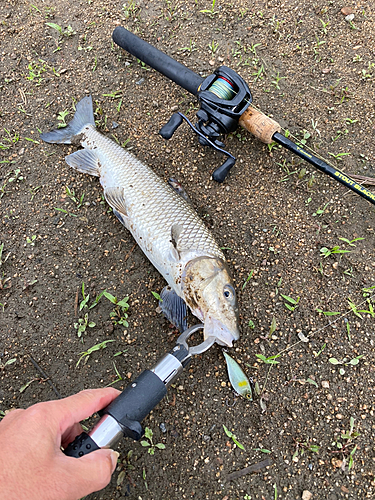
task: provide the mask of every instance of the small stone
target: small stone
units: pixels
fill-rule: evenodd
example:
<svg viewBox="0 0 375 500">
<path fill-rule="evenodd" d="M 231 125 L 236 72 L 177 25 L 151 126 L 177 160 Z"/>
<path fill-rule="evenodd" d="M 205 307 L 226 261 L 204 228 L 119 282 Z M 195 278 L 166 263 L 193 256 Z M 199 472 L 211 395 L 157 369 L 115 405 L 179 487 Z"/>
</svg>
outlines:
<svg viewBox="0 0 375 500">
<path fill-rule="evenodd" d="M 339 262 L 335 262 L 335 264 L 334 262 L 332 266 L 334 269 L 338 269 L 339 264 L 337 263 Z"/>
<path fill-rule="evenodd" d="M 331 462 L 333 466 L 333 467 L 337 468 L 341 468 L 341 467 L 343 463 L 343 461 L 339 459 L 335 458 L 332 458 Z"/>
<path fill-rule="evenodd" d="M 302 500 L 311 500 L 311 499 L 313 496 L 311 492 L 307 490 L 304 490 L 302 494 Z"/>
<path fill-rule="evenodd" d="M 343 415 L 341 414 L 336 414 L 336 418 L 340 420 L 343 419 Z"/>
<path fill-rule="evenodd" d="M 117 122 L 113 121 L 112 122 L 112 129 L 115 129 L 119 127 L 119 124 Z"/>
<path fill-rule="evenodd" d="M 323 388 L 327 388 L 327 390 L 330 386 L 329 381 L 322 381 L 321 384 Z"/>
<path fill-rule="evenodd" d="M 171 107 L 171 111 L 174 112 L 178 110 L 178 106 L 176 105 L 175 105 Z"/>
<path fill-rule="evenodd" d="M 160 423 L 159 427 L 162 433 L 166 433 L 167 431 L 167 429 L 165 423 L 161 422 L 163 423 Z"/>
<path fill-rule="evenodd" d="M 345 21 L 349 22 L 353 21 L 354 17 L 355 17 L 354 14 L 351 14 L 345 17 Z"/>
<path fill-rule="evenodd" d="M 210 60 L 209 63 L 210 66 L 214 66 L 215 65 L 215 61 L 214 60 Z"/>
<path fill-rule="evenodd" d="M 145 79 L 146 78 L 142 78 L 136 82 L 136 85 L 142 85 L 144 83 Z"/>
<path fill-rule="evenodd" d="M 347 16 L 353 13 L 353 11 L 351 7 L 344 7 L 341 9 L 341 13 L 345 16 Z"/>
</svg>

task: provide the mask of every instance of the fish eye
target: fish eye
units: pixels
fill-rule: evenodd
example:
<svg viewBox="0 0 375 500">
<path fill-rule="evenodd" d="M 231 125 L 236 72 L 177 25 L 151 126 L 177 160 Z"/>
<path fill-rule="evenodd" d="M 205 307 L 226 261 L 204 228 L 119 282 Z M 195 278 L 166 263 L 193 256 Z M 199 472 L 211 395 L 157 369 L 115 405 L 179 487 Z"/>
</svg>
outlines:
<svg viewBox="0 0 375 500">
<path fill-rule="evenodd" d="M 235 297 L 235 293 L 234 288 L 230 285 L 225 285 L 223 293 L 225 298 L 230 300 L 234 298 Z"/>
</svg>

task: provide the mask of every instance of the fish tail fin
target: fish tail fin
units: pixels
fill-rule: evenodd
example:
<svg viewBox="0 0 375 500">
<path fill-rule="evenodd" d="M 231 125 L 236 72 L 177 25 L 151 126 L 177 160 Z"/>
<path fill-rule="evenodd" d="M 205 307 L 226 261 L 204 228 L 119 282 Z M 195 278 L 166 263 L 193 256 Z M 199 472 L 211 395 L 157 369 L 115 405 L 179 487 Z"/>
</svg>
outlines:
<svg viewBox="0 0 375 500">
<path fill-rule="evenodd" d="M 92 98 L 91 96 L 86 96 L 77 103 L 75 115 L 67 127 L 53 130 L 49 132 L 43 133 L 39 136 L 42 140 L 48 143 L 52 143 L 71 144 L 74 137 L 78 135 L 86 125 L 90 124 L 95 126 Z"/>
</svg>

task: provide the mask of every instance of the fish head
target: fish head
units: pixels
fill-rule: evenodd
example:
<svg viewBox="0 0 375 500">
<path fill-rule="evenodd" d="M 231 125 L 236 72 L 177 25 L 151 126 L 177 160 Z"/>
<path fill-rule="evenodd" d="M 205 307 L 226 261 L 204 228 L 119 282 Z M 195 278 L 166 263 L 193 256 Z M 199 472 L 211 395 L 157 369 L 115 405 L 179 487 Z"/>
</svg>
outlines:
<svg viewBox="0 0 375 500">
<path fill-rule="evenodd" d="M 238 312 L 238 308 L 235 290 L 225 261 L 216 257 L 208 257 L 204 256 L 193 259 L 186 264 L 182 277 L 181 283 L 184 299 L 194 315 L 198 317 L 204 324 L 204 338 L 215 336 L 218 344 L 232 347 L 232 342 L 239 339 Z"/>
</svg>

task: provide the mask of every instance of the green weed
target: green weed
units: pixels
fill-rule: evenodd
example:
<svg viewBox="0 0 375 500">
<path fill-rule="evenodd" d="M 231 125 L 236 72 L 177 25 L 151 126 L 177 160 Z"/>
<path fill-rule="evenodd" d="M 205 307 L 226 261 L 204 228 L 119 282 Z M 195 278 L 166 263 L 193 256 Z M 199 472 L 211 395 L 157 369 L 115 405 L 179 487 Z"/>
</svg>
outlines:
<svg viewBox="0 0 375 500">
<path fill-rule="evenodd" d="M 16 362 L 16 358 L 12 358 L 14 359 L 10 359 L 4 363 L 0 363 L 0 370 L 3 371 L 4 371 L 6 367 Z"/>
<path fill-rule="evenodd" d="M 230 438 L 231 438 L 234 443 L 241 449 L 245 451 L 245 449 L 243 445 L 239 442 L 235 434 L 228 430 L 228 429 L 223 423 L 223 428 L 226 435 Z"/>
<path fill-rule="evenodd" d="M 129 298 L 128 296 L 121 300 L 118 300 L 116 297 L 105 291 L 104 290 L 103 294 L 111 303 L 115 305 L 114 311 L 111 311 L 110 316 L 113 324 L 118 325 L 123 325 L 126 329 L 129 325 L 127 321 L 128 316 L 127 311 L 129 308 L 128 302 Z"/>
<path fill-rule="evenodd" d="M 341 247 L 337 246 L 332 247 L 334 248 L 329 249 L 326 247 L 321 247 L 320 250 L 320 254 L 325 258 L 329 257 L 332 255 L 337 254 L 341 255 L 346 253 L 350 253 L 350 250 L 344 250 L 339 248 Z"/>
<path fill-rule="evenodd" d="M 354 440 L 361 434 L 354 430 L 355 419 L 352 416 L 350 419 L 350 426 L 349 430 L 343 433 L 337 440 L 331 444 L 337 448 L 337 450 L 332 450 L 332 453 L 341 454 L 343 459 L 343 469 L 345 466 L 348 462 L 348 469 L 351 470 L 354 464 L 354 455 L 357 449 L 357 445 L 354 445 Z"/>
<path fill-rule="evenodd" d="M 281 294 L 280 294 L 283 299 L 287 301 L 288 302 L 284 303 L 285 307 L 289 310 L 293 312 L 297 307 L 300 299 L 300 297 L 297 297 L 297 299 L 292 299 L 294 298 Z"/>
<path fill-rule="evenodd" d="M 329 362 L 334 365 L 352 366 L 356 366 L 359 362 L 359 360 L 365 355 L 360 355 L 353 358 L 350 360 L 346 359 L 348 358 L 342 358 L 344 359 L 340 361 L 333 357 L 329 358 Z M 339 370 L 340 375 L 344 375 L 345 374 L 345 370 L 342 366 Z"/>
<path fill-rule="evenodd" d="M 145 428 L 144 437 L 149 441 L 143 440 L 140 442 L 143 447 L 147 447 L 148 448 L 148 452 L 150 455 L 154 455 L 156 449 L 165 449 L 165 445 L 162 443 L 154 443 L 153 440 L 153 430 L 147 427 Z"/>
<path fill-rule="evenodd" d="M 320 446 L 312 444 L 309 443 L 309 439 L 308 438 L 305 442 L 301 442 L 297 440 L 295 440 L 296 444 L 296 449 L 292 457 L 292 462 L 297 462 L 299 455 L 301 458 L 304 454 L 304 453 L 308 451 L 314 453 L 318 453 L 320 448 Z"/>
<path fill-rule="evenodd" d="M 218 14 L 218 11 L 213 10 L 215 9 L 216 0 L 212 0 L 212 4 L 210 9 L 208 9 L 200 10 L 201 14 L 202 13 L 208 14 L 211 18 L 212 17 L 216 14 Z"/>
<path fill-rule="evenodd" d="M 92 328 L 96 326 L 96 322 L 89 321 L 88 317 L 88 313 L 85 313 L 84 317 L 83 318 L 79 318 L 77 322 L 75 324 L 74 322 L 74 327 L 77 331 L 77 335 L 80 339 L 85 331 L 86 331 L 87 327 Z"/>
<path fill-rule="evenodd" d="M 83 358 L 85 358 L 84 364 L 86 364 L 89 358 L 89 357 L 93 352 L 106 348 L 108 343 L 113 342 L 116 340 L 107 340 L 93 346 L 85 351 L 84 351 L 80 353 L 80 357 L 76 365 L 77 368 Z"/>
<path fill-rule="evenodd" d="M 262 354 L 256 354 L 256 357 L 264 363 L 266 364 L 273 365 L 279 364 L 279 361 L 276 361 L 277 358 L 280 357 L 280 354 L 277 354 L 272 356 L 266 357 Z"/>
</svg>

